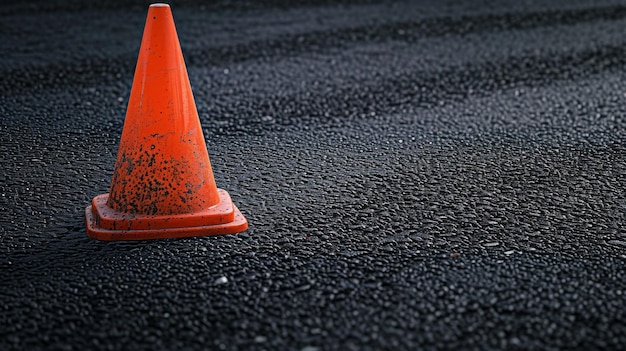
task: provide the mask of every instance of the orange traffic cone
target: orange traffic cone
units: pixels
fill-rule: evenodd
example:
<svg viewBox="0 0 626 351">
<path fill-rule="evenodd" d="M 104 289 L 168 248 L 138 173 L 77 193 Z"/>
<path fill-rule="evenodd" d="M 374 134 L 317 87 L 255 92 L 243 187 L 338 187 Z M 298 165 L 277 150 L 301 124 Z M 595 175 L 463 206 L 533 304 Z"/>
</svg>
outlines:
<svg viewBox="0 0 626 351">
<path fill-rule="evenodd" d="M 87 233 L 90 237 L 102 240 L 133 240 L 211 235 L 232 234 L 246 230 L 249 224 L 232 202 L 227 192 L 216 187 L 207 150 L 170 8 L 167 4 L 153 4 L 149 8 L 113 176 L 110 193 L 96 196 L 85 212 Z"/>
</svg>

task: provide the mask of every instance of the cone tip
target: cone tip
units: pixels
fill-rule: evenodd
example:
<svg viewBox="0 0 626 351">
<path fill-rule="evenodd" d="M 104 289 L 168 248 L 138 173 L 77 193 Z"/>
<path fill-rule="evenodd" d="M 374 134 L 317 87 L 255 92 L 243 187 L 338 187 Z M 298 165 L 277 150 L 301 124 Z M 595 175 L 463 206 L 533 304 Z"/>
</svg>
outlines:
<svg viewBox="0 0 626 351">
<path fill-rule="evenodd" d="M 169 4 L 161 3 L 153 3 L 155 4 L 151 4 L 150 7 L 169 7 Z"/>
</svg>

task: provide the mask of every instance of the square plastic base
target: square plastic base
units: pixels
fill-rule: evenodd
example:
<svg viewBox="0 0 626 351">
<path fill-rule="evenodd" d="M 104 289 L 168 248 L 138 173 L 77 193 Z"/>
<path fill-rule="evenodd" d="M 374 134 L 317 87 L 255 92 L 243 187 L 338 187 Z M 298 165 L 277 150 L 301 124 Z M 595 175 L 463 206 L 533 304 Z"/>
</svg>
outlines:
<svg viewBox="0 0 626 351">
<path fill-rule="evenodd" d="M 220 224 L 175 228 L 149 229 L 125 230 L 111 230 L 98 227 L 92 206 L 87 207 L 85 211 L 86 227 L 88 236 L 95 239 L 108 241 L 123 240 L 141 240 L 171 238 L 177 238 L 199 236 L 212 236 L 238 233 L 244 231 L 248 228 L 248 222 L 234 204 L 234 220 L 228 223 Z"/>
</svg>

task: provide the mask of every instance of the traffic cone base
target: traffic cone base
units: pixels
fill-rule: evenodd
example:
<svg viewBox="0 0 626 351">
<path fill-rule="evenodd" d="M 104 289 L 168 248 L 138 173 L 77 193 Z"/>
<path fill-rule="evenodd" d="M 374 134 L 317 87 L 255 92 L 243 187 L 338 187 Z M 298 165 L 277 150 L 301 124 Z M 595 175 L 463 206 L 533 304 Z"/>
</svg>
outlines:
<svg viewBox="0 0 626 351">
<path fill-rule="evenodd" d="M 116 211 L 107 206 L 108 194 L 103 194 L 95 197 L 92 201 L 92 205 L 86 208 L 85 215 L 87 226 L 87 235 L 95 239 L 108 241 L 117 240 L 143 240 L 148 239 L 171 238 L 233 234 L 246 230 L 248 226 L 247 220 L 232 202 L 230 197 L 226 191 L 219 189 L 220 203 L 206 210 L 189 214 L 160 216 L 156 215 L 146 215 L 132 214 Z"/>
</svg>

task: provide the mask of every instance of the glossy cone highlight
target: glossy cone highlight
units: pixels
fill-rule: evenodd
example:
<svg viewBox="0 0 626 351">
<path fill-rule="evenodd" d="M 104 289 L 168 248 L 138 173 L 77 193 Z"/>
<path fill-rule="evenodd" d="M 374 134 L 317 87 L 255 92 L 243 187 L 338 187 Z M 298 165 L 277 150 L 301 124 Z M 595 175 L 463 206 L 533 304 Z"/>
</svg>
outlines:
<svg viewBox="0 0 626 351">
<path fill-rule="evenodd" d="M 88 236 L 102 240 L 134 240 L 238 233 L 247 229 L 247 221 L 232 202 L 227 192 L 216 187 L 207 150 L 170 8 L 167 4 L 153 4 L 149 8 L 116 162 L 111 184 L 110 193 L 97 196 L 85 211 Z"/>
</svg>

